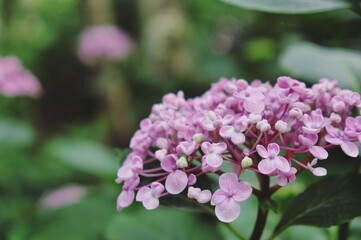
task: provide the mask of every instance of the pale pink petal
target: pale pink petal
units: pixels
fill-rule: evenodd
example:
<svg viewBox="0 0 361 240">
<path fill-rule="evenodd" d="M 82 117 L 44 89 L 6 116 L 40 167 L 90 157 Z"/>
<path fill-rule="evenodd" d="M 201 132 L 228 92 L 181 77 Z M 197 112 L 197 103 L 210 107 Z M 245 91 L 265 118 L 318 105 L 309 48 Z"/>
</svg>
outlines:
<svg viewBox="0 0 361 240">
<path fill-rule="evenodd" d="M 326 141 L 332 144 L 336 145 L 340 145 L 343 141 L 340 139 L 335 137 L 329 136 L 331 135 L 326 135 L 325 138 Z"/>
<path fill-rule="evenodd" d="M 211 167 L 215 169 L 215 168 L 219 168 L 222 164 L 223 163 L 223 159 L 220 155 L 213 153 L 211 154 L 205 155 L 204 158 L 205 162 Z"/>
<path fill-rule="evenodd" d="M 142 187 L 141 187 L 137 193 L 136 200 L 136 201 L 140 201 L 138 202 L 145 200 L 143 199 L 147 198 L 148 195 L 151 194 L 151 189 L 148 187 L 144 187 L 146 186 Z"/>
<path fill-rule="evenodd" d="M 224 152 L 227 148 L 227 144 L 222 142 L 220 143 L 216 143 L 212 144 L 212 151 L 217 154 L 220 154 Z"/>
<path fill-rule="evenodd" d="M 245 100 L 243 105 L 245 110 L 250 113 L 257 114 L 261 113 L 264 110 L 265 106 L 264 102 L 256 99 L 251 99 L 249 98 Z"/>
<path fill-rule="evenodd" d="M 119 178 L 123 180 L 128 179 L 132 177 L 133 177 L 134 174 L 132 170 L 129 166 L 123 166 L 120 168 L 119 169 L 117 174 L 118 178 Z"/>
<path fill-rule="evenodd" d="M 205 190 L 201 191 L 197 198 L 197 201 L 200 203 L 206 203 L 210 201 L 212 196 L 211 192 L 208 190 Z"/>
<path fill-rule="evenodd" d="M 245 137 L 243 133 L 236 133 L 232 135 L 231 140 L 233 143 L 237 145 L 242 144 L 245 142 Z"/>
<path fill-rule="evenodd" d="M 281 186 L 286 186 L 288 184 L 288 180 L 286 176 L 282 174 L 280 174 L 279 176 L 278 174 L 277 180 L 277 184 Z"/>
<path fill-rule="evenodd" d="M 165 187 L 167 191 L 171 194 L 177 194 L 181 192 L 187 187 L 188 179 L 187 175 L 185 172 L 178 170 L 177 170 L 174 172 L 169 174 L 166 179 L 165 183 Z"/>
<path fill-rule="evenodd" d="M 272 143 L 267 146 L 268 154 L 271 154 L 278 155 L 280 151 L 280 149 L 279 145 L 275 143 Z"/>
<path fill-rule="evenodd" d="M 234 195 L 233 194 L 233 199 L 238 202 L 243 201 L 247 199 L 251 196 L 252 192 L 252 188 L 249 183 L 242 181 L 237 184 L 237 186 L 236 191 L 233 191 Z"/>
<path fill-rule="evenodd" d="M 290 165 L 286 158 L 282 157 L 283 156 L 278 156 L 277 158 L 276 156 L 275 162 L 276 160 L 276 165 L 277 169 L 278 169 L 283 172 L 289 172 L 290 170 Z"/>
<path fill-rule="evenodd" d="M 196 176 L 192 173 L 188 176 L 188 185 L 190 186 L 195 184 L 197 180 Z"/>
<path fill-rule="evenodd" d="M 238 180 L 239 182 L 237 175 L 234 173 L 223 173 L 219 178 L 219 184 L 221 189 L 226 192 L 231 192 L 235 189 L 236 189 L 238 185 Z"/>
<path fill-rule="evenodd" d="M 212 206 L 219 204 L 224 201 L 227 197 L 227 193 L 220 189 L 219 189 L 215 191 L 211 199 L 211 205 L 214 205 Z"/>
<path fill-rule="evenodd" d="M 235 131 L 234 132 L 234 127 L 230 126 L 223 126 L 220 130 L 220 135 L 224 138 L 231 138 Z"/>
<path fill-rule="evenodd" d="M 239 203 L 230 198 L 227 198 L 219 204 L 216 205 L 215 209 L 215 213 L 218 219 L 223 222 L 231 222 L 238 218 L 238 217 L 240 214 L 240 208 Z"/>
<path fill-rule="evenodd" d="M 212 150 L 212 145 L 208 142 L 203 142 L 201 146 L 201 148 L 204 154 L 210 154 Z"/>
<path fill-rule="evenodd" d="M 189 187 L 188 190 L 187 197 L 193 199 L 197 199 L 201 191 L 201 189 L 199 188 Z"/>
<path fill-rule="evenodd" d="M 177 156 L 173 155 L 174 154 L 169 154 L 163 158 L 161 162 L 161 166 L 164 170 L 168 172 L 172 172 L 178 168 L 176 164 L 177 158 L 178 160 Z"/>
<path fill-rule="evenodd" d="M 135 194 L 134 195 L 134 191 L 129 191 L 123 190 L 118 197 L 117 202 L 117 210 L 119 211 L 124 208 L 129 206 L 133 203 Z"/>
<path fill-rule="evenodd" d="M 320 160 L 323 160 L 328 158 L 328 152 L 323 148 L 319 146 L 313 146 L 309 147 L 309 149 L 312 155 Z"/>
<path fill-rule="evenodd" d="M 327 174 L 327 170 L 326 169 L 321 167 L 316 167 L 318 168 L 314 168 L 312 172 L 315 176 L 325 176 Z"/>
<path fill-rule="evenodd" d="M 349 156 L 353 157 L 357 157 L 359 153 L 359 149 L 357 145 L 355 143 L 347 141 L 345 141 L 340 144 L 342 145 L 340 145 L 343 151 L 343 152 Z"/>
<path fill-rule="evenodd" d="M 165 188 L 164 187 L 161 183 L 157 182 L 153 182 L 151 185 L 151 189 L 154 196 L 158 197 L 163 193 Z"/>
<path fill-rule="evenodd" d="M 266 149 L 263 145 L 258 145 L 257 144 L 256 149 L 259 155 L 263 158 L 268 158 L 269 155 L 267 150 Z"/>
<path fill-rule="evenodd" d="M 267 160 L 269 159 L 265 159 L 263 160 L 258 164 L 258 168 L 260 172 L 267 175 L 270 174 L 276 170 L 276 168 L 275 161 Z"/>
<path fill-rule="evenodd" d="M 145 199 L 144 199 L 143 203 L 142 201 L 144 207 L 148 210 L 151 210 L 157 208 L 159 205 L 159 199 L 154 197 L 150 197 Z"/>
</svg>

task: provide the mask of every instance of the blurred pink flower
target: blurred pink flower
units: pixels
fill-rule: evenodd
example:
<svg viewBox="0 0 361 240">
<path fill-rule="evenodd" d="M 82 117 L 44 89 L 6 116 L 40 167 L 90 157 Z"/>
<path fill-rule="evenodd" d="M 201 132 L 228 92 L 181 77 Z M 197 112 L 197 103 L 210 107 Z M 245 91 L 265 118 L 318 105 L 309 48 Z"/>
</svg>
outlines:
<svg viewBox="0 0 361 240">
<path fill-rule="evenodd" d="M 24 69 L 17 57 L 11 56 L 6 57 L 0 57 L 0 94 L 7 96 L 18 96 L 23 95 L 33 97 L 39 96 L 41 92 L 41 86 L 39 82 L 34 75 L 32 75 L 28 70 Z"/>
<path fill-rule="evenodd" d="M 131 50 L 132 46 L 132 42 L 130 38 L 126 33 L 119 29 L 115 26 L 111 25 L 101 25 L 97 26 L 86 28 L 79 38 L 77 53 L 81 61 L 86 64 L 92 65 L 102 60 L 107 60 L 109 61 L 118 59 L 122 59 L 126 58 L 129 54 Z"/>
<path fill-rule="evenodd" d="M 53 190 L 45 194 L 40 200 L 40 204 L 41 208 L 48 209 L 53 209 L 73 204 L 78 202 L 85 196 L 87 192 L 86 188 L 81 186 L 75 185 L 67 185 L 69 186 L 64 186 Z"/>
</svg>

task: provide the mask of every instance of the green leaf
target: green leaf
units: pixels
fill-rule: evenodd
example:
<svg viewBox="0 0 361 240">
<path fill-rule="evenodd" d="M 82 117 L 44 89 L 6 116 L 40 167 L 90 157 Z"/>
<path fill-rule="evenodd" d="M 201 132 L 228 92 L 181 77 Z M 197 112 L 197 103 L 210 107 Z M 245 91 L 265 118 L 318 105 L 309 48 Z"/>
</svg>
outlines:
<svg viewBox="0 0 361 240">
<path fill-rule="evenodd" d="M 361 90 L 360 84 L 361 78 L 361 54 L 360 52 L 343 49 L 334 49 L 322 47 L 314 44 L 304 42 L 295 44 L 287 48 L 280 58 L 280 64 L 282 68 L 288 72 L 294 77 L 303 78 L 311 81 L 312 82 L 318 82 L 320 78 L 328 78 L 332 80 L 338 80 L 340 86 L 344 88 L 350 88 L 357 91 Z"/>
<path fill-rule="evenodd" d="M 53 211 L 40 213 L 35 220 L 32 236 L 26 239 L 39 240 L 46 240 L 50 239 L 55 240 L 94 240 L 103 239 L 102 237 L 104 230 L 112 217 L 116 214 L 115 205 L 115 200 L 105 196 L 102 193 L 97 196 L 87 198 L 76 204 L 61 208 Z"/>
<path fill-rule="evenodd" d="M 12 119 L 0 119 L 0 144 L 2 149 L 17 147 L 24 147 L 28 146 L 32 144 L 35 138 L 35 132 L 33 128 L 28 124 L 27 123 Z"/>
<path fill-rule="evenodd" d="M 152 211 L 148 211 L 144 209 L 130 213 L 127 211 L 119 213 L 111 222 L 106 230 L 106 239 L 109 240 L 147 239 L 148 240 L 177 240 L 200 239 L 215 240 L 222 239 L 215 226 L 216 224 L 215 219 L 205 215 L 200 215 L 169 208 L 161 207 Z"/>
<path fill-rule="evenodd" d="M 304 192 L 298 196 L 289 204 L 275 229 L 275 235 L 277 235 L 289 226 L 296 225 L 310 225 L 322 227 L 328 227 L 334 225 L 338 225 L 347 222 L 356 217 L 361 215 L 361 191 L 360 187 L 361 183 L 361 174 L 349 174 L 347 175 L 330 176 L 315 184 L 310 187 Z"/>
<path fill-rule="evenodd" d="M 86 140 L 80 140 L 63 138 L 61 139 L 57 139 L 53 141 L 47 146 L 46 151 L 49 155 L 75 169 L 101 177 L 106 177 L 113 178 L 116 176 L 116 172 L 119 167 L 115 156 L 112 151 L 104 146 L 92 141 Z"/>
<path fill-rule="evenodd" d="M 273 13 L 288 14 L 305 14 L 321 12 L 339 9 L 345 9 L 353 7 L 350 2 L 346 0 L 301 0 L 303 1 L 297 0 L 221 0 L 223 1 L 237 6 L 242 8 L 267 12 Z"/>
</svg>

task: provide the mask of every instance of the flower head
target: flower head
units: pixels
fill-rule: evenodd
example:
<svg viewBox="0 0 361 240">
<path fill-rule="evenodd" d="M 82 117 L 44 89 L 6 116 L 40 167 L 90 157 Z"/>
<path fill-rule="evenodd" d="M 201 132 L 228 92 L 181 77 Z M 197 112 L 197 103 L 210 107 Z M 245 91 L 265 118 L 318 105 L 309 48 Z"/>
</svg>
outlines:
<svg viewBox="0 0 361 240">
<path fill-rule="evenodd" d="M 296 180 L 297 174 L 304 170 L 312 172 L 315 176 L 324 176 L 327 172 L 325 168 L 315 167 L 317 160 L 327 160 L 329 149 L 340 146 L 347 155 L 356 156 L 359 152 L 361 136 L 361 117 L 351 117 L 352 109 L 361 107 L 360 94 L 340 89 L 335 82 L 324 79 L 310 88 L 303 83 L 289 77 L 279 77 L 275 85 L 258 81 L 248 83 L 244 80 L 222 78 L 200 97 L 185 99 L 183 92 L 165 95 L 160 103 L 154 105 L 148 118 L 143 120 L 129 143 L 132 150 L 118 172 L 117 183 L 124 183 L 118 201 L 119 210 L 130 205 L 134 200 L 134 195 L 137 194 L 136 201 L 142 201 L 146 209 L 153 209 L 159 206 L 159 198 L 168 195 L 176 195 L 186 191 L 189 198 L 201 203 L 207 203 L 210 199 L 218 219 L 224 222 L 230 222 L 236 219 L 240 213 L 239 203 L 249 198 L 253 190 L 249 183 L 238 180 L 243 178 L 243 173 L 249 171 L 263 175 L 267 178 L 274 177 L 279 186 L 284 186 Z M 212 193 L 212 185 L 206 190 L 202 184 L 204 174 L 218 177 L 219 189 Z M 253 192 L 256 194 L 263 189 Z M 309 162 L 313 158 L 317 159 Z"/>
<path fill-rule="evenodd" d="M 38 80 L 31 73 L 24 69 L 19 60 L 16 57 L 10 56 L 8 57 L 0 57 L 0 94 L 7 96 L 25 96 L 36 97 L 41 94 L 41 86 Z"/>
<path fill-rule="evenodd" d="M 92 65 L 102 60 L 107 60 L 109 61 L 118 59 L 122 59 L 128 56 L 131 50 L 132 45 L 131 40 L 127 34 L 115 26 L 111 25 L 101 25 L 99 26 L 89 27 L 81 34 L 78 45 L 78 55 L 81 61 L 89 65 Z"/>
</svg>

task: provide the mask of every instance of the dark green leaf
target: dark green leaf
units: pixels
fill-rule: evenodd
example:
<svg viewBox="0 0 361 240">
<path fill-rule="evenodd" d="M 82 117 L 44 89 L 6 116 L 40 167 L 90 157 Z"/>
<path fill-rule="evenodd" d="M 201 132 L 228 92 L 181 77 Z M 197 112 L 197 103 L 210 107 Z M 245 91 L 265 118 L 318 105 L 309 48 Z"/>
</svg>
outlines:
<svg viewBox="0 0 361 240">
<path fill-rule="evenodd" d="M 152 240 L 177 240 L 200 239 L 217 240 L 222 239 L 217 230 L 215 219 L 205 215 L 198 215 L 188 212 L 181 211 L 174 209 L 161 207 L 152 211 L 148 211 L 144 209 L 128 214 L 128 212 L 121 212 L 115 217 L 106 230 L 106 240 L 126 240 L 130 239 L 139 240 L 143 239 Z"/>
<path fill-rule="evenodd" d="M 289 46 L 281 56 L 280 61 L 281 67 L 290 73 L 294 77 L 304 78 L 313 82 L 318 82 L 320 78 L 328 78 L 332 80 L 338 80 L 340 86 L 346 88 L 350 88 L 357 91 L 361 90 L 360 86 L 361 72 L 361 53 L 344 49 L 332 49 L 326 48 L 310 43 L 300 43 Z"/>
<path fill-rule="evenodd" d="M 351 8 L 350 2 L 346 0 L 301 0 L 303 1 L 297 0 L 223 0 L 223 1 L 246 9 L 255 10 L 274 13 L 289 14 L 305 14 L 312 13 L 321 12 L 339 9 Z"/>
<path fill-rule="evenodd" d="M 286 228 L 292 225 L 310 225 L 322 227 L 327 227 L 341 224 L 361 215 L 361 174 L 349 174 L 347 175 L 330 176 L 315 184 L 310 187 L 304 192 L 295 198 L 286 209 L 280 221 L 275 230 L 276 235 Z"/>
<path fill-rule="evenodd" d="M 116 163 L 116 158 L 112 151 L 104 146 L 92 141 L 85 140 L 81 140 L 69 139 L 64 138 L 55 140 L 48 145 L 46 150 L 49 155 L 62 162 L 77 170 L 83 171 L 97 176 L 115 178 L 117 170 L 119 166 L 117 162 Z"/>
</svg>

